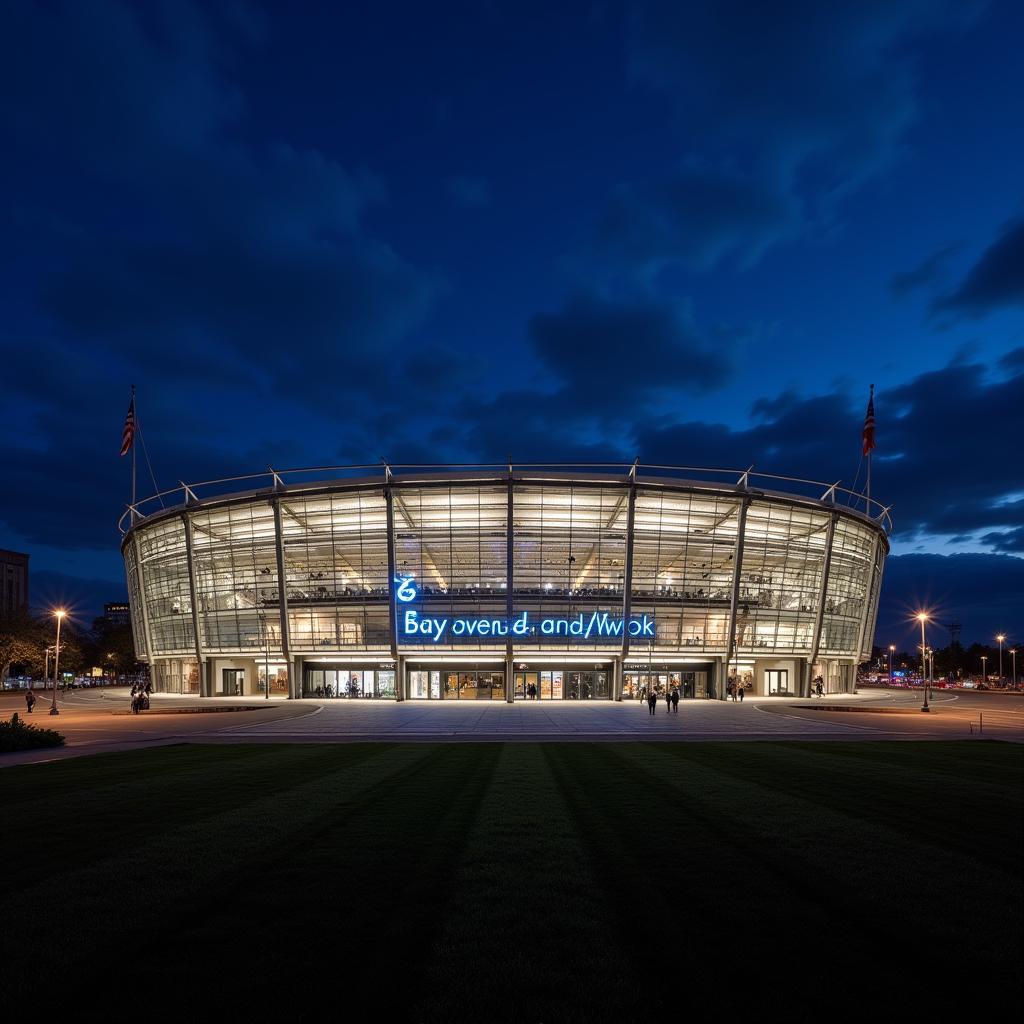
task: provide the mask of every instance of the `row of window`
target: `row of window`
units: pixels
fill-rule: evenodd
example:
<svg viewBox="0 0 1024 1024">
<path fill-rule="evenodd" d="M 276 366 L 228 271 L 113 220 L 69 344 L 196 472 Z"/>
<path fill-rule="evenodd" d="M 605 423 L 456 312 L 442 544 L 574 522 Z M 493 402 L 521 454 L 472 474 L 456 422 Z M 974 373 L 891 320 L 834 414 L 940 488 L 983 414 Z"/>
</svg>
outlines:
<svg viewBox="0 0 1024 1024">
<path fill-rule="evenodd" d="M 295 649 L 389 645 L 386 506 L 381 492 L 282 498 L 280 516 L 286 578 L 282 587 L 278 575 L 274 508 L 265 501 L 190 512 L 196 597 L 203 647 L 216 651 L 281 645 L 278 603 L 283 590 L 289 605 L 291 637 Z M 740 511 L 737 498 L 642 489 L 637 493 L 633 540 L 633 612 L 648 611 L 657 619 L 658 644 L 719 648 L 725 643 Z M 624 488 L 567 485 L 563 487 L 516 487 L 513 514 L 513 574 L 516 613 L 573 615 L 580 610 L 620 611 L 625 569 L 627 493 Z M 419 581 L 423 606 L 451 615 L 500 614 L 505 599 L 507 493 L 503 487 L 454 486 L 396 491 L 394 506 L 396 566 Z M 746 512 L 735 639 L 742 648 L 799 649 L 809 645 L 817 616 L 830 512 L 757 499 Z M 194 647 L 185 526 L 179 517 L 138 528 L 124 548 L 134 626 L 141 650 L 148 650 L 137 561 L 144 581 L 145 611 L 153 653 L 188 651 Z M 871 526 L 840 516 L 835 525 L 825 606 L 824 638 L 829 650 L 854 652 L 866 617 L 872 626 L 884 550 Z"/>
</svg>

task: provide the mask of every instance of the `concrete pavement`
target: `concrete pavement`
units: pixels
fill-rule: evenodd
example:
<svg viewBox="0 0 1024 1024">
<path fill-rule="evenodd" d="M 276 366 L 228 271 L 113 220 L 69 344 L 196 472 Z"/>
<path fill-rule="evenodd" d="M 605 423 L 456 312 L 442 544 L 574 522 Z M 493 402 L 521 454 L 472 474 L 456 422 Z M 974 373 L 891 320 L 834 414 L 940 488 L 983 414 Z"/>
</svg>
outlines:
<svg viewBox="0 0 1024 1024">
<path fill-rule="evenodd" d="M 60 716 L 47 715 L 49 704 L 40 691 L 35 713 L 25 720 L 61 731 L 68 738 L 66 747 L 0 755 L 0 765 L 45 762 L 85 754 L 186 742 L 544 741 L 731 740 L 990 739 L 1024 742 L 1024 700 L 995 694 L 956 694 L 938 691 L 930 714 L 919 713 L 921 694 L 911 692 L 871 691 L 819 699 L 753 698 L 745 702 L 681 701 L 678 714 L 668 714 L 662 702 L 653 717 L 640 702 L 456 702 L 280 700 L 154 696 L 151 713 L 130 714 L 128 692 L 123 689 L 73 691 L 59 698 Z M 8 716 L 15 710 L 24 715 L 23 694 L 0 694 L 0 715 Z"/>
</svg>

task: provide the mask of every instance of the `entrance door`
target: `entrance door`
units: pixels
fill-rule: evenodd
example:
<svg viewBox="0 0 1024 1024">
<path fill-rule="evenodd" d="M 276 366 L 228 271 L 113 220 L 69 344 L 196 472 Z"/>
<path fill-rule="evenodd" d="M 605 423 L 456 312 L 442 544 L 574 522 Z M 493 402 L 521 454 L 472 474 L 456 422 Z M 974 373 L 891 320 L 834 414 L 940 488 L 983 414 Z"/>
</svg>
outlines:
<svg viewBox="0 0 1024 1024">
<path fill-rule="evenodd" d="M 770 695 L 792 695 L 789 689 L 788 674 L 788 670 L 766 670 L 765 674 L 767 693 Z"/>
<path fill-rule="evenodd" d="M 245 669 L 222 669 L 222 684 L 221 695 L 232 696 L 241 696 L 244 692 L 244 683 Z"/>
<path fill-rule="evenodd" d="M 536 699 L 541 696 L 541 674 L 537 672 L 516 672 L 515 677 L 515 698 L 520 699 Z"/>
</svg>

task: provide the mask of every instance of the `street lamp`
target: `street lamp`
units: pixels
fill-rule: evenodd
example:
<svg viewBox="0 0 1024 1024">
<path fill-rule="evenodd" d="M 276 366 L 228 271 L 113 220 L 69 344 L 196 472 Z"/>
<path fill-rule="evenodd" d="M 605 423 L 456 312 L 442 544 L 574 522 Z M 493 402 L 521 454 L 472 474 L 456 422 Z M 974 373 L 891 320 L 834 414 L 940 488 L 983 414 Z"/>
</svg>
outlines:
<svg viewBox="0 0 1024 1024">
<path fill-rule="evenodd" d="M 924 690 L 924 702 L 921 708 L 922 712 L 930 712 L 929 701 L 929 693 L 926 663 L 926 647 L 925 624 L 928 619 L 927 613 L 923 612 L 919 612 L 916 617 L 920 623 L 921 629 L 922 671 Z"/>
<path fill-rule="evenodd" d="M 999 679 L 1000 685 L 1002 685 L 1003 679 L 1003 644 L 1006 638 L 1004 634 L 998 634 L 996 638 L 999 644 Z"/>
<path fill-rule="evenodd" d="M 987 685 L 987 656 L 980 656 L 983 664 L 983 682 Z"/>
<path fill-rule="evenodd" d="M 53 696 L 49 715 L 58 715 L 59 713 L 57 706 L 57 686 L 59 675 L 59 660 L 61 623 L 66 614 L 65 609 L 56 609 L 53 613 L 57 619 L 54 661 Z"/>
<path fill-rule="evenodd" d="M 892 687 L 893 677 L 893 657 L 895 650 L 895 645 L 889 644 L 889 686 Z"/>
<path fill-rule="evenodd" d="M 1016 648 L 1010 650 L 1012 661 L 1012 682 L 1014 687 L 1016 687 L 1017 683 L 1016 666 L 1015 662 Z"/>
</svg>

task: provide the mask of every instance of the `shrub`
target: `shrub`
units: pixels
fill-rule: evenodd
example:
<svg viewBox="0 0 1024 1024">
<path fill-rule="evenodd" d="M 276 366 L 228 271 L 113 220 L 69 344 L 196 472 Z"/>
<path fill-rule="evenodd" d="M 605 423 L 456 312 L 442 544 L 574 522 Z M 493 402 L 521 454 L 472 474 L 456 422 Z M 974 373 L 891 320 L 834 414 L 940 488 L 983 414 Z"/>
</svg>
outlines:
<svg viewBox="0 0 1024 1024">
<path fill-rule="evenodd" d="M 0 720 L 0 753 L 58 746 L 64 745 L 65 737 L 57 731 L 24 723 L 15 711 L 10 721 Z"/>
</svg>

